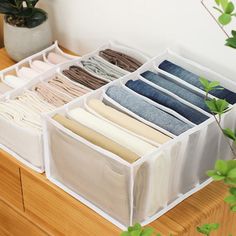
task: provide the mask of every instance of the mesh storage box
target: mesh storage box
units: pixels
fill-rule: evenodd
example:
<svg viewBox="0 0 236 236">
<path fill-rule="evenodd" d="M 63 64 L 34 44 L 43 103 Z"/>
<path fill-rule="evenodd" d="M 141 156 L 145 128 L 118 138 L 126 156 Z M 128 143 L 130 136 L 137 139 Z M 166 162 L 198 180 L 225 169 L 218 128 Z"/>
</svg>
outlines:
<svg viewBox="0 0 236 236">
<path fill-rule="evenodd" d="M 58 109 L 44 117 L 44 130 L 46 173 L 48 179 L 122 229 L 139 221 L 144 225 L 151 222 L 182 201 L 211 182 L 206 175 L 206 171 L 213 168 L 216 159 L 230 159 L 232 156 L 223 135 L 219 131 L 214 117 L 208 114 L 209 119 L 199 125 L 195 125 L 189 130 L 178 136 L 175 136 L 140 117 L 122 106 L 107 96 L 105 92 L 109 86 L 114 85 L 124 87 L 125 82 L 131 79 L 141 78 L 140 74 L 147 70 L 154 71 L 201 94 L 205 94 L 201 90 L 159 69 L 158 65 L 164 60 L 170 60 L 175 63 L 210 80 L 219 81 L 224 87 L 236 92 L 236 85 L 222 76 L 212 71 L 170 51 L 166 52 L 149 61 L 134 73 L 128 74 L 122 78 L 78 99 L 63 107 Z M 88 99 L 97 98 L 138 120 L 172 137 L 170 141 L 158 147 L 152 152 L 142 157 L 134 163 L 130 164 L 114 154 L 91 143 L 67 129 L 52 119 L 52 115 L 59 114 L 66 115 L 69 110 L 76 107 L 80 107 L 93 112 L 87 105 Z M 222 126 L 232 128 L 236 128 L 236 107 L 232 106 L 231 110 L 222 117 Z M 206 112 L 187 102 L 182 101 L 205 115 Z M 143 97 L 148 102 L 156 106 L 166 109 L 148 99 Z M 178 119 L 187 120 L 179 115 Z M 169 92 L 171 96 L 176 97 L 176 95 Z"/>
</svg>

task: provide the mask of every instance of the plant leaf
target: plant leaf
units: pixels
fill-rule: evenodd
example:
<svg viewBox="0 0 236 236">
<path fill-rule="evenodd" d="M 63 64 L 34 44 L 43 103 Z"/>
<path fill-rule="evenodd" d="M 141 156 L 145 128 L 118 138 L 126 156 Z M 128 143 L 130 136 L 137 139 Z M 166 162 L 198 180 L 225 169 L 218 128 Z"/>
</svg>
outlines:
<svg viewBox="0 0 236 236">
<path fill-rule="evenodd" d="M 222 7 L 224 10 L 225 11 L 227 7 L 228 3 L 228 0 L 220 0 L 220 3 Z"/>
<path fill-rule="evenodd" d="M 225 179 L 225 176 L 215 175 L 212 176 L 212 177 L 214 181 L 220 181 Z"/>
<path fill-rule="evenodd" d="M 223 128 L 223 132 L 225 135 L 226 136 L 234 141 L 236 140 L 236 137 L 234 131 L 228 128 L 224 129 Z"/>
<path fill-rule="evenodd" d="M 141 232 L 141 236 L 150 236 L 154 233 L 154 229 L 149 227 L 150 228 L 147 228 L 143 229 L 142 234 Z"/>
<path fill-rule="evenodd" d="M 231 170 L 227 173 L 227 177 L 231 179 L 236 179 L 236 168 L 235 168 Z"/>
<path fill-rule="evenodd" d="M 227 5 L 226 9 L 225 10 L 226 15 L 227 14 L 231 14 L 234 10 L 235 8 L 233 3 L 231 2 L 230 1 Z"/>
<path fill-rule="evenodd" d="M 236 197 L 236 187 L 231 187 L 230 189 L 230 193 Z"/>
<path fill-rule="evenodd" d="M 224 13 L 224 14 L 221 15 L 218 19 L 219 21 L 222 25 L 226 25 L 230 23 L 232 19 L 232 16 L 229 14 Z"/>
<path fill-rule="evenodd" d="M 226 175 L 228 170 L 228 166 L 226 161 L 222 160 L 217 160 L 215 164 L 215 169 L 217 172 L 218 174 L 218 172 L 223 175 Z"/>
<path fill-rule="evenodd" d="M 211 177 L 215 175 L 217 175 L 217 171 L 215 170 L 209 170 L 208 172 L 207 170 L 207 174 L 210 178 Z"/>
<path fill-rule="evenodd" d="M 231 204 L 235 204 L 236 202 L 236 196 L 232 195 L 228 196 L 224 199 L 225 202 Z"/>
<path fill-rule="evenodd" d="M 236 205 L 231 207 L 231 211 L 236 212 Z"/>
<path fill-rule="evenodd" d="M 232 30 L 231 33 L 234 38 L 236 38 L 236 31 L 234 30 Z"/>
<path fill-rule="evenodd" d="M 236 38 L 229 38 L 225 40 L 227 41 L 226 42 L 225 45 L 231 47 L 232 48 L 236 48 Z"/>
</svg>

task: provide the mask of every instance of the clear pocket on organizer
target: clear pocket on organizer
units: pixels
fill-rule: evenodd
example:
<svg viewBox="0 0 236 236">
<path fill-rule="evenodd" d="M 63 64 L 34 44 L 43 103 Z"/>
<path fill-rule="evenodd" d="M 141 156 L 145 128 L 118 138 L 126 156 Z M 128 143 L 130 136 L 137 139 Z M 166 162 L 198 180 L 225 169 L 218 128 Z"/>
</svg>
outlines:
<svg viewBox="0 0 236 236">
<path fill-rule="evenodd" d="M 0 118 L 0 130 L 4 130 L 4 132 L 0 132 L 0 143 L 5 146 L 9 149 L 15 153 L 12 153 L 16 158 L 23 161 L 27 165 L 37 171 L 42 172 L 44 167 L 43 154 L 43 147 L 42 132 L 37 130 L 29 129 L 21 127 L 13 122 Z"/>
<path fill-rule="evenodd" d="M 50 149 L 48 155 L 50 166 L 49 164 L 47 174 L 49 178 L 55 180 L 66 187 L 77 195 L 88 201 L 96 207 L 103 211 L 126 226 L 129 225 L 130 219 L 130 172 L 129 167 L 121 162 L 117 161 L 119 158 L 109 152 L 90 143 L 79 136 L 69 131 L 55 122 L 48 122 L 48 128 L 47 132 Z"/>
</svg>

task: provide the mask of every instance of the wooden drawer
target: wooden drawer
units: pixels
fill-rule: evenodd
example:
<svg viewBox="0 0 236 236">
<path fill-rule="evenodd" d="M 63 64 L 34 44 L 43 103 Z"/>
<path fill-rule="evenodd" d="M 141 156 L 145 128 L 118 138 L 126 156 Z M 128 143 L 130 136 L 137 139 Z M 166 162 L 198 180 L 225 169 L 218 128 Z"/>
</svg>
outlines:
<svg viewBox="0 0 236 236">
<path fill-rule="evenodd" d="M 0 199 L 1 199 L 11 205 L 23 211 L 23 203 L 22 192 L 21 183 L 20 170 L 19 166 L 15 163 L 15 161 L 10 158 L 9 159 L 9 154 L 7 154 L 3 151 L 0 148 Z"/>
<path fill-rule="evenodd" d="M 23 170 L 22 173 L 22 183 L 24 195 L 25 213 L 32 219 L 41 220 L 41 225 L 46 225 L 52 235 L 75 236 L 81 235 L 85 236 L 98 235 L 96 236 L 107 235 L 119 235 L 120 230 L 84 205 L 67 194 L 44 178 L 38 178 L 36 174 L 31 174 Z"/>
<path fill-rule="evenodd" d="M 10 207 L 7 204 L 0 200 L 0 235 L 19 236 L 48 236 L 48 235 L 34 224 L 27 219 L 21 214 Z"/>
</svg>

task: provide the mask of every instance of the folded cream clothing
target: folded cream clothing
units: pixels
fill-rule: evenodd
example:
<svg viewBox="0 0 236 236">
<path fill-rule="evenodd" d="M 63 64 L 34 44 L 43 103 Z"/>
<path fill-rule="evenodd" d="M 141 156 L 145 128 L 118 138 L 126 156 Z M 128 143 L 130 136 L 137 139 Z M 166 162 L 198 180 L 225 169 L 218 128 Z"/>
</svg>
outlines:
<svg viewBox="0 0 236 236">
<path fill-rule="evenodd" d="M 5 94 L 7 92 L 11 91 L 12 89 L 12 87 L 8 86 L 6 83 L 0 82 L 0 95 Z"/>
<path fill-rule="evenodd" d="M 158 144 L 162 144 L 170 140 L 171 140 L 171 138 L 156 130 L 137 120 L 105 104 L 101 101 L 97 99 L 92 99 L 88 101 L 88 106 L 91 108 L 100 115 L 109 120 L 120 126 L 137 134 L 142 137 L 144 137 Z"/>
<path fill-rule="evenodd" d="M 50 63 L 55 64 L 59 64 L 63 63 L 68 62 L 68 59 L 61 55 L 53 52 L 50 52 L 47 57 L 47 59 Z"/>
<path fill-rule="evenodd" d="M 46 102 L 41 98 L 40 97 L 36 92 L 32 91 L 27 91 L 23 93 L 23 94 L 16 97 L 15 100 L 19 101 L 20 103 L 25 105 L 31 109 L 38 113 L 47 113 L 47 112 L 55 110 L 56 107 L 52 105 L 47 102 Z"/>
<path fill-rule="evenodd" d="M 117 155 L 130 163 L 133 163 L 140 157 L 126 148 L 97 132 L 85 126 L 80 123 L 67 118 L 64 116 L 57 114 L 52 118 L 62 125 L 76 134 L 82 137 L 92 143 L 113 153 Z"/>
<path fill-rule="evenodd" d="M 103 135 L 124 147 L 130 150 L 136 154 L 141 157 L 155 150 L 156 147 L 155 147 L 139 138 L 132 135 L 113 125 L 106 121 L 95 116 L 81 108 L 76 108 L 69 111 L 68 112 L 69 117 L 82 124 L 90 128 Z"/>
<path fill-rule="evenodd" d="M 24 79 L 32 79 L 38 76 L 39 74 L 39 73 L 32 69 L 28 67 L 21 67 L 18 71 L 18 76 Z"/>
<path fill-rule="evenodd" d="M 28 81 L 29 80 L 25 79 L 12 75 L 6 75 L 4 78 L 4 82 L 9 86 L 13 88 L 18 88 L 26 84 Z"/>
<path fill-rule="evenodd" d="M 51 174 L 63 184 L 71 189 L 75 192 L 91 202 L 108 214 L 126 225 L 129 225 L 130 213 L 130 203 L 129 176 L 129 172 L 124 166 L 109 158 L 107 158 L 102 154 L 93 149 L 58 129 L 53 129 L 50 133 L 51 155 L 51 160 L 54 164 L 54 168 L 51 169 Z"/>
<path fill-rule="evenodd" d="M 53 87 L 62 92 L 74 98 L 80 97 L 81 96 L 91 91 L 91 90 L 76 83 L 74 83 L 70 80 L 62 77 L 63 76 L 56 76 L 48 81 L 48 85 L 49 84 Z"/>
<path fill-rule="evenodd" d="M 30 91 L 26 91 L 26 92 L 19 96 L 14 99 L 3 102 L 0 103 L 0 117 L 4 118 L 5 120 L 9 120 L 22 127 L 32 128 L 36 129 L 41 130 L 41 113 L 52 111 L 55 108 L 51 106 L 51 105 L 44 102 L 37 94 L 32 94 L 34 93 Z"/>
<path fill-rule="evenodd" d="M 55 89 L 51 86 L 46 83 L 41 82 L 36 85 L 34 89 L 38 94 L 39 96 L 49 103 L 56 107 L 62 106 L 74 99 L 73 98 Z"/>
<path fill-rule="evenodd" d="M 44 72 L 49 70 L 53 68 L 54 66 L 50 64 L 40 60 L 36 60 L 32 61 L 32 63 L 31 68 L 36 71 L 39 72 Z"/>
</svg>

